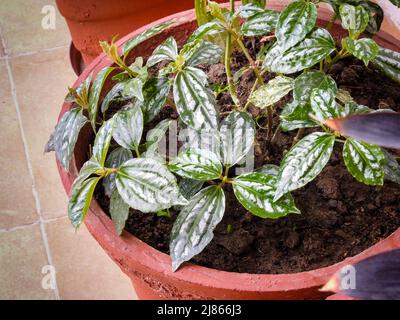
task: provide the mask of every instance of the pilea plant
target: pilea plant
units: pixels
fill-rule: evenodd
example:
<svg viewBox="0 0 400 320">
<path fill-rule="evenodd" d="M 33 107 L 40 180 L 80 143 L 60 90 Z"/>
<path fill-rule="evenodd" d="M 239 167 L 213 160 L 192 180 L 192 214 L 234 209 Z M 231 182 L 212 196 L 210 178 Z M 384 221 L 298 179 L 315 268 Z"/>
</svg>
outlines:
<svg viewBox="0 0 400 320">
<path fill-rule="evenodd" d="M 96 186 L 101 179 L 106 194 L 110 199 L 110 215 L 120 235 L 130 212 L 129 208 L 169 216 L 169 208 L 179 211 L 171 233 L 170 248 L 173 270 L 202 251 L 213 238 L 213 230 L 223 217 L 225 209 L 225 187 L 230 185 L 239 203 L 247 210 L 260 218 L 278 218 L 293 213 L 300 213 L 290 192 L 304 186 L 315 178 L 329 161 L 335 143 L 343 143 L 343 158 L 349 173 L 360 182 L 370 185 L 383 185 L 384 178 L 400 183 L 400 167 L 394 155 L 378 146 L 350 137 L 329 125 L 335 119 L 353 115 L 377 112 L 366 106 L 358 105 L 347 91 L 340 89 L 327 72 L 339 60 L 351 56 L 361 60 L 367 65 L 371 63 L 389 77 L 400 83 L 400 53 L 380 47 L 370 36 L 379 31 L 384 12 L 376 3 L 360 0 L 294 1 L 280 12 L 266 9 L 266 1 L 243 1 L 237 11 L 232 0 L 228 9 L 212 1 L 195 0 L 196 14 L 199 26 L 180 49 L 175 39 L 171 36 L 158 46 L 147 60 L 137 57 L 132 64 L 127 64 L 129 52 L 137 45 L 168 27 L 172 22 L 159 25 L 127 41 L 120 52 L 113 39 L 112 43 L 100 42 L 104 51 L 114 64 L 101 70 L 92 81 L 90 76 L 78 88 L 69 90 L 67 101 L 73 103 L 73 108 L 62 116 L 46 147 L 46 151 L 54 150 L 61 165 L 68 171 L 79 130 L 89 121 L 96 136 L 89 159 L 82 167 L 72 187 L 68 213 L 73 225 L 77 228 L 85 218 Z M 298 130 L 291 149 L 286 152 L 279 167 L 269 164 L 235 176 L 234 170 L 252 150 L 258 123 L 247 110 L 251 106 L 258 107 L 267 118 L 268 134 L 265 139 L 271 142 L 274 138 L 272 120 L 278 102 L 289 94 L 294 98 L 281 110 L 278 130 L 287 131 Z M 188 138 L 177 157 L 171 158 L 159 152 L 159 144 L 173 120 L 162 120 L 144 138 L 144 131 L 166 104 L 175 109 L 179 117 L 175 123 L 181 131 L 187 130 Z M 228 82 L 211 87 L 202 66 L 221 62 L 224 66 Z M 248 72 L 252 72 L 256 79 L 246 102 L 240 101 L 237 91 L 237 81 Z M 324 1 L 333 7 L 332 19 L 323 27 L 316 27 L 318 5 Z M 339 49 L 329 31 L 338 18 L 349 34 L 340 42 Z M 215 97 L 227 89 L 232 101 L 230 112 L 219 113 Z M 234 50 L 242 52 L 248 64 L 232 75 L 231 56 Z M 262 46 L 254 57 L 245 45 L 245 39 L 261 37 Z M 102 100 L 100 95 L 104 84 L 112 72 L 114 85 Z M 110 117 L 109 107 L 115 103 L 122 107 Z M 153 77 L 149 69 L 159 65 L 158 72 Z M 112 139 L 119 146 L 108 152 Z"/>
</svg>

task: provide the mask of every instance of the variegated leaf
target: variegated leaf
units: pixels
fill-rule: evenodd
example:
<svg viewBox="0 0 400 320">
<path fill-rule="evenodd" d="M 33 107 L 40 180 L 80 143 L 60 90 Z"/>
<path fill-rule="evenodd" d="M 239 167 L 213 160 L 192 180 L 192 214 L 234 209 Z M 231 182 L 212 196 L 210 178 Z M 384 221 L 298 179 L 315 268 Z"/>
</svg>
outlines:
<svg viewBox="0 0 400 320">
<path fill-rule="evenodd" d="M 310 134 L 299 141 L 295 146 L 290 149 L 281 162 L 279 173 L 277 179 L 277 188 L 274 200 L 275 201 L 279 200 L 284 194 L 302 187 L 314 179 L 323 169 L 329 160 L 332 152 L 335 140 L 335 135 L 327 133 L 316 132 Z"/>
<path fill-rule="evenodd" d="M 276 165 L 270 164 L 266 164 L 261 167 L 256 169 L 254 172 L 258 172 L 262 173 L 276 177 L 277 176 L 279 172 L 279 167 Z"/>
<path fill-rule="evenodd" d="M 346 166 L 350 174 L 360 182 L 369 185 L 383 185 L 384 177 L 384 173 L 383 166 L 385 162 L 385 155 L 380 147 L 362 142 L 349 138 L 345 142 L 343 149 L 343 158 Z"/>
<path fill-rule="evenodd" d="M 330 89 L 336 94 L 337 90 L 337 86 L 333 78 L 326 74 L 320 71 L 309 71 L 302 74 L 294 80 L 293 96 L 294 100 L 299 102 L 308 104 L 310 101 L 311 93 L 313 89 L 321 89 L 326 90 Z"/>
<path fill-rule="evenodd" d="M 280 116 L 281 122 L 280 121 L 281 128 L 284 132 L 302 128 L 316 127 L 320 126 L 310 118 L 309 115 L 312 111 L 310 104 L 303 104 L 294 100 L 293 102 L 286 104 L 282 111 Z"/>
<path fill-rule="evenodd" d="M 379 52 L 376 58 L 371 62 L 375 65 L 387 76 L 395 81 L 400 82 L 400 53 L 394 51 L 389 49 L 384 48 L 380 48 Z"/>
<path fill-rule="evenodd" d="M 240 6 L 238 9 L 235 13 L 236 14 L 240 16 L 242 18 L 247 19 L 259 13 L 265 12 L 263 11 L 265 10 L 261 7 L 255 4 L 251 3 Z"/>
<path fill-rule="evenodd" d="M 82 108 L 78 107 L 80 108 L 75 108 L 68 111 L 63 115 L 59 122 L 56 126 L 53 135 L 50 139 L 48 145 L 50 144 L 54 150 L 56 154 L 57 159 L 65 170 L 68 170 L 71 160 L 76 142 L 80 131 L 87 121 L 87 119 L 82 113 Z"/>
<path fill-rule="evenodd" d="M 147 81 L 143 87 L 143 91 L 144 101 L 142 105 L 142 109 L 144 114 L 144 118 L 145 124 L 152 120 L 159 112 L 165 104 L 167 98 L 171 87 L 171 82 L 168 78 L 164 77 L 157 78 L 152 78 Z"/>
<path fill-rule="evenodd" d="M 108 76 L 114 69 L 113 67 L 105 67 L 98 73 L 93 83 L 90 91 L 89 100 L 88 110 L 89 114 L 89 118 L 93 128 L 96 132 L 96 122 L 97 118 L 98 106 L 100 96 L 104 83 Z"/>
<path fill-rule="evenodd" d="M 342 40 L 343 47 L 357 58 L 363 61 L 366 66 L 367 66 L 369 62 L 376 58 L 379 53 L 379 47 L 375 41 L 371 39 L 367 38 L 360 39 L 356 40 L 350 38 L 346 38 Z"/>
<path fill-rule="evenodd" d="M 233 166 L 242 160 L 247 154 L 253 145 L 255 133 L 255 125 L 251 115 L 246 112 L 232 112 L 221 122 L 220 127 L 221 155 L 223 165 Z"/>
<path fill-rule="evenodd" d="M 96 136 L 93 147 L 93 156 L 100 165 L 103 166 L 105 162 L 107 154 L 110 144 L 113 132 L 115 120 L 115 117 L 112 118 L 105 122 L 99 130 Z"/>
<path fill-rule="evenodd" d="M 277 218 L 285 216 L 291 213 L 301 213 L 296 207 L 293 198 L 289 193 L 275 202 L 273 201 L 275 194 L 277 181 L 275 176 L 266 174 L 261 172 L 252 172 L 236 177 L 233 182 L 233 187 L 234 193 L 239 202 L 248 210 L 253 213 L 253 214 L 262 218 Z"/>
<path fill-rule="evenodd" d="M 152 54 L 147 61 L 147 67 L 151 67 L 160 62 L 165 60 L 168 61 L 175 61 L 175 60 L 178 56 L 178 49 L 176 41 L 173 37 L 170 37 L 167 39 L 154 50 Z"/>
<path fill-rule="evenodd" d="M 221 177 L 222 171 L 222 166 L 220 161 L 216 155 L 210 151 L 199 149 L 192 148 L 186 150 L 182 152 L 173 160 L 169 164 L 169 169 L 173 172 L 183 177 L 195 180 L 205 181 L 217 179 Z"/>
<path fill-rule="evenodd" d="M 185 205 L 187 202 L 180 194 L 178 186 L 175 178 L 168 168 L 155 160 L 147 158 L 136 158 L 127 161 L 119 168 L 116 179 L 116 183 L 119 194 L 130 207 L 143 212 L 156 212 L 170 207 L 174 205 Z"/>
<path fill-rule="evenodd" d="M 268 84 L 263 85 L 253 92 L 249 100 L 256 106 L 260 108 L 265 108 L 273 105 L 287 95 L 293 88 L 293 79 L 285 76 L 278 76 L 267 83 Z"/>
<path fill-rule="evenodd" d="M 123 97 L 122 93 L 124 89 L 124 83 L 118 82 L 113 87 L 106 95 L 103 100 L 101 106 L 101 113 L 105 113 L 113 102 L 119 102 L 124 101 L 131 98 L 132 97 Z"/>
<path fill-rule="evenodd" d="M 165 119 L 158 123 L 153 129 L 149 130 L 147 134 L 146 139 L 147 150 L 151 149 L 155 150 L 158 149 L 158 143 L 162 140 L 170 126 L 170 125 L 173 121 L 174 120 Z"/>
<path fill-rule="evenodd" d="M 297 72 L 307 68 L 311 67 L 328 56 L 332 52 L 336 49 L 335 44 L 333 39 L 329 32 L 320 28 L 318 28 L 313 31 L 303 40 L 298 44 L 296 46 L 292 47 L 285 51 L 277 43 L 270 49 L 265 58 L 263 64 L 263 68 L 271 72 L 289 74 Z"/>
<path fill-rule="evenodd" d="M 119 190 L 114 190 L 111 196 L 110 201 L 110 214 L 113 222 L 118 234 L 121 235 L 122 232 L 124 228 L 129 215 L 129 205 L 123 200 L 118 191 Z"/>
<path fill-rule="evenodd" d="M 73 184 L 70 198 L 68 204 L 68 215 L 71 222 L 74 227 L 77 228 L 81 225 L 89 209 L 90 204 L 93 196 L 94 190 L 97 184 L 101 177 L 94 177 L 84 180 L 78 180 Z"/>
<path fill-rule="evenodd" d="M 213 64 L 218 63 L 221 59 L 222 54 L 222 50 L 219 46 L 212 43 L 208 41 L 202 40 L 196 40 L 198 41 L 188 43 L 182 50 L 184 52 L 183 55 L 186 61 L 186 65 L 194 67 L 201 64 Z"/>
<path fill-rule="evenodd" d="M 316 116 L 320 119 L 327 119 L 340 117 L 342 114 L 341 106 L 338 105 L 335 100 L 335 94 L 332 90 L 328 89 L 327 90 L 321 89 L 313 89 L 311 93 L 310 103 L 311 103 L 312 110 Z"/>
<path fill-rule="evenodd" d="M 241 27 L 241 34 L 248 37 L 253 36 L 260 36 L 274 31 L 278 19 L 279 13 L 271 10 L 267 10 L 256 14 L 246 20 Z"/>
<path fill-rule="evenodd" d="M 169 26 L 175 22 L 173 21 L 169 21 L 165 22 L 148 29 L 142 33 L 126 41 L 123 47 L 123 55 L 126 57 L 132 49 L 136 47 L 137 45 L 150 38 L 159 33 Z"/>
<path fill-rule="evenodd" d="M 223 190 L 216 186 L 209 186 L 198 193 L 190 200 L 189 204 L 184 207 L 179 214 L 173 226 L 170 243 L 170 253 L 172 260 L 172 270 L 176 271 L 182 263 L 189 260 L 200 252 L 209 244 L 213 237 L 213 231 L 217 225 L 222 219 L 225 209 L 225 196 Z"/>
<path fill-rule="evenodd" d="M 206 36 L 211 36 L 225 31 L 225 29 L 221 22 L 217 21 L 212 21 L 202 25 L 197 29 L 193 32 L 193 33 L 189 38 L 187 42 L 189 43 L 190 42 L 195 41 L 195 40 L 204 38 Z"/>
<path fill-rule="evenodd" d="M 384 176 L 385 180 L 387 180 L 400 184 L 400 166 L 395 156 L 383 149 L 381 150 L 384 152 L 385 158 L 385 165 L 383 166 Z"/>
<path fill-rule="evenodd" d="M 217 128 L 217 122 L 216 101 L 214 96 L 204 84 L 204 78 L 198 76 L 197 68 L 188 67 L 180 71 L 176 75 L 173 87 L 174 100 L 181 120 L 187 125 L 195 129 L 208 128 Z"/>
<path fill-rule="evenodd" d="M 123 82 L 123 89 L 122 94 L 124 98 L 131 98 L 136 97 L 138 100 L 143 101 L 144 99 L 143 95 L 142 90 L 144 84 L 142 80 L 138 77 Z"/>
<path fill-rule="evenodd" d="M 183 141 L 185 141 L 184 146 L 183 144 L 182 149 L 194 148 L 201 149 L 213 152 L 221 160 L 221 146 L 220 135 L 219 130 L 215 129 L 203 130 L 195 130 L 190 128 L 186 128 L 188 129 L 181 130 L 180 135 L 183 134 L 186 136 L 182 137 L 181 135 Z"/>
<path fill-rule="evenodd" d="M 115 117 L 115 128 L 113 132 L 113 137 L 116 142 L 124 148 L 129 149 L 136 150 L 139 146 L 141 140 L 143 129 L 144 124 L 142 111 L 140 107 L 130 104 L 127 109 L 118 112 Z"/>
<path fill-rule="evenodd" d="M 106 160 L 105 165 L 106 168 L 117 168 L 121 165 L 128 160 L 133 158 L 132 153 L 131 151 L 122 147 L 117 147 L 119 148 L 114 149 L 109 155 Z M 103 185 L 105 193 L 108 197 L 112 197 L 111 196 L 116 187 L 115 178 L 116 178 L 116 174 L 111 174 L 103 178 Z"/>
<path fill-rule="evenodd" d="M 315 4 L 311 2 L 307 2 L 303 0 L 295 1 L 290 4 L 280 13 L 276 27 L 276 35 L 277 41 L 283 53 L 284 52 L 297 44 L 304 39 L 309 32 L 314 28 L 317 17 L 317 9 Z"/>
<path fill-rule="evenodd" d="M 368 25 L 369 19 L 369 15 L 367 11 L 363 6 L 359 5 L 355 6 L 345 3 L 340 5 L 339 9 L 341 21 L 342 21 L 342 25 L 345 29 L 349 31 L 350 35 L 357 35 L 361 33 L 365 30 Z"/>
</svg>

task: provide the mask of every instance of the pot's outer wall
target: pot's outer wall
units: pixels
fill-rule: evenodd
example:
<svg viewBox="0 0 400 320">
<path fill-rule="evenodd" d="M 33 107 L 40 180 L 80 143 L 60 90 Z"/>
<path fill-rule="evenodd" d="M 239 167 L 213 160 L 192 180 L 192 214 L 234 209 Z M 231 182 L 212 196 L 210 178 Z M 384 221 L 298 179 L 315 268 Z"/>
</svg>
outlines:
<svg viewBox="0 0 400 320">
<path fill-rule="evenodd" d="M 98 42 L 105 40 L 110 41 L 114 35 L 124 36 L 134 30 L 160 18 L 164 17 L 177 12 L 193 8 L 194 4 L 194 0 L 152 0 L 150 1 L 135 0 L 55 0 L 60 12 L 65 18 L 71 34 L 74 45 L 81 53 L 84 61 L 86 65 L 90 64 L 101 52 Z M 225 2 L 222 0 L 216 1 L 219 2 Z"/>
<path fill-rule="evenodd" d="M 387 238 L 359 254 L 334 265 L 327 267 L 301 273 L 272 275 L 264 274 L 250 274 L 226 272 L 194 265 L 187 263 L 175 273 L 171 273 L 171 261 L 169 256 L 156 250 L 124 230 L 121 238 L 117 235 L 111 220 L 103 211 L 94 199 L 85 221 L 86 226 L 99 243 L 109 255 L 131 279 L 139 298 L 144 299 L 310 299 L 325 298 L 328 294 L 317 291 L 340 267 L 363 259 L 374 254 L 400 247 L 400 228 Z M 128 39 L 150 27 L 173 18 L 177 21 L 173 26 L 134 49 L 129 58 L 133 60 L 135 56 L 142 56 L 147 57 L 161 41 L 173 34 L 181 44 L 196 27 L 193 9 L 160 20 L 137 30 L 119 41 L 120 46 Z M 58 163 L 58 168 L 65 189 L 68 194 L 79 169 L 86 160 L 86 152 L 91 132 L 89 126 L 86 130 L 82 130 L 75 148 L 74 161 L 70 172 L 65 172 Z M 95 76 L 104 66 L 111 64 L 103 54 L 94 60 L 73 85 L 77 87 L 93 70 Z M 399 41 L 382 31 L 376 39 L 381 45 L 399 50 Z M 331 15 L 328 10 L 320 10 L 320 19 L 327 21 Z M 277 2 L 269 1 L 269 7 L 278 10 L 283 6 Z M 60 115 L 70 109 L 70 104 L 64 103 Z M 112 84 L 109 80 L 105 87 L 104 93 L 110 88 Z M 336 28 L 335 32 L 341 34 L 340 28 Z"/>
</svg>

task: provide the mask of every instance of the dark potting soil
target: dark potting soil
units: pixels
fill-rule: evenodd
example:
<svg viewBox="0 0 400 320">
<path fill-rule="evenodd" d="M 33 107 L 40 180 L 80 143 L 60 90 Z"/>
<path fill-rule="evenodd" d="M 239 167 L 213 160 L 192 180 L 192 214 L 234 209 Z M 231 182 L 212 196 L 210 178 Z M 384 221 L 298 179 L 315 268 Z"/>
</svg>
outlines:
<svg viewBox="0 0 400 320">
<path fill-rule="evenodd" d="M 227 271 L 253 273 L 291 273 L 305 271 L 330 265 L 357 254 L 394 232 L 400 225 L 400 186 L 386 181 L 384 186 L 374 187 L 359 183 L 347 172 L 341 155 L 342 145 L 338 144 L 335 148 L 331 159 L 323 171 L 315 180 L 293 193 L 296 204 L 301 211 L 301 215 L 291 215 L 275 220 L 256 217 L 241 206 L 236 199 L 230 185 L 225 187 L 226 207 L 224 218 L 215 230 L 213 240 L 202 253 L 194 257 L 191 262 L 204 266 Z M 334 65 L 329 72 L 341 89 L 348 90 L 357 103 L 374 108 L 389 108 L 400 112 L 400 85 L 385 77 L 371 66 L 366 67 L 359 61 L 348 58 Z M 172 217 L 159 217 L 154 214 L 144 213 L 131 209 L 125 229 L 153 247 L 165 253 L 169 253 L 169 238 L 171 229 L 177 214 L 172 210 Z M 278 132 L 274 143 L 267 141 L 267 130 L 260 128 L 256 132 L 255 151 L 255 167 L 270 163 L 278 165 L 284 153 L 289 150 L 296 132 L 286 133 Z M 218 64 L 202 68 L 208 73 L 210 84 L 226 83 L 223 64 Z M 255 80 L 251 71 L 242 77 L 238 86 L 238 95 L 242 103 L 245 102 Z M 169 118 L 177 118 L 177 114 L 170 106 L 166 106 L 153 122 L 145 129 L 149 129 L 162 119 Z M 230 110 L 231 100 L 228 92 L 223 92 L 217 98 L 221 113 Z M 109 202 L 100 185 L 96 191 L 96 197 L 105 212 L 109 211 Z M 235 53 L 232 59 L 234 72 L 247 63 L 243 54 Z M 280 109 L 293 98 L 290 94 L 277 104 L 277 111 L 274 117 L 275 128 L 278 122 Z M 246 44 L 252 53 L 259 43 L 253 40 L 248 40 Z M 254 116 L 261 115 L 261 110 L 252 106 L 249 110 Z M 266 82 L 276 75 L 265 75 Z M 263 125 L 263 117 L 258 122 Z"/>
</svg>

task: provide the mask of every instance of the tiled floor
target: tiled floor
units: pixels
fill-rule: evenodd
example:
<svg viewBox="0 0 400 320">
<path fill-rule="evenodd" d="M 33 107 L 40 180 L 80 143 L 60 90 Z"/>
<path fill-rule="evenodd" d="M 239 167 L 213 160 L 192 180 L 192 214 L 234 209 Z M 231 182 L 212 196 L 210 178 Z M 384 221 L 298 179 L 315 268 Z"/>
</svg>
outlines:
<svg viewBox="0 0 400 320">
<path fill-rule="evenodd" d="M 53 154 L 43 154 L 43 147 L 55 124 L 68 85 L 73 83 L 75 76 L 70 66 L 68 52 L 70 38 L 67 27 L 62 17 L 57 12 L 55 29 L 46 30 L 42 28 L 42 7 L 51 4 L 56 11 L 55 0 L 0 0 L 0 165 L 0 299 L 131 299 L 135 297 L 130 281 L 108 257 L 83 226 L 76 234 L 66 217 L 66 207 L 67 199 L 59 179 Z M 48 265 L 52 265 L 56 273 L 56 285 L 52 289 L 49 273 Z"/>
</svg>

